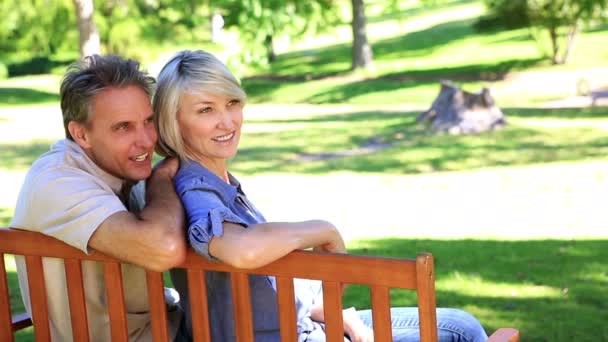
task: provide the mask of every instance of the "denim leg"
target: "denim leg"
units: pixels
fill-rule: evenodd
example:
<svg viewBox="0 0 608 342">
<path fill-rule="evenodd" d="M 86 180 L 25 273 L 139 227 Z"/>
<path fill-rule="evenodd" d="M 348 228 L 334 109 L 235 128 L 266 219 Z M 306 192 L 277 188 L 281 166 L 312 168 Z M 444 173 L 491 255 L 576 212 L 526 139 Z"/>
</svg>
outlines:
<svg viewBox="0 0 608 342">
<path fill-rule="evenodd" d="M 476 318 L 467 312 L 459 309 L 441 308 L 437 308 L 438 339 L 442 342 L 478 342 L 487 340 L 487 336 L 483 328 Z M 398 308 L 391 308 L 392 325 L 393 335 L 393 341 L 400 342 L 416 342 L 420 340 L 419 333 L 418 307 L 400 307 Z M 370 327 L 372 326 L 372 315 L 370 310 L 363 310 L 358 312 L 363 322 Z"/>
</svg>

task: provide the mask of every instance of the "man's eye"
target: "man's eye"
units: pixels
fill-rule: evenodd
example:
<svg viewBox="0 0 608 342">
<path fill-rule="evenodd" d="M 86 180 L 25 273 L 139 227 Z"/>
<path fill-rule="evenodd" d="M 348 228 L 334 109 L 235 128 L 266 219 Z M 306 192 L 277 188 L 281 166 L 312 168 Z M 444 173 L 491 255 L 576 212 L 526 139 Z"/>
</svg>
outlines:
<svg viewBox="0 0 608 342">
<path fill-rule="evenodd" d="M 127 123 L 122 123 L 118 125 L 114 128 L 117 130 L 127 130 L 129 128 L 129 124 Z"/>
</svg>

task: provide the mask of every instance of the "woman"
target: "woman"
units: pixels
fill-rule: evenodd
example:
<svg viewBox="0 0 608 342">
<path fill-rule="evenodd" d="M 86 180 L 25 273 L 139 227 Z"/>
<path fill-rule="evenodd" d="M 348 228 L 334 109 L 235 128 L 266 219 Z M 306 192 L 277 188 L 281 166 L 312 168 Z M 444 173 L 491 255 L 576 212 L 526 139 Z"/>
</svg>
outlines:
<svg viewBox="0 0 608 342">
<path fill-rule="evenodd" d="M 267 222 L 245 195 L 238 180 L 227 171 L 227 160 L 236 155 L 240 138 L 246 96 L 235 77 L 216 57 L 204 51 L 182 51 L 166 64 L 159 75 L 154 103 L 155 121 L 160 136 L 156 151 L 161 155 L 181 158 L 180 168 L 174 179 L 176 190 L 184 205 L 188 219 L 187 239 L 196 252 L 212 260 L 218 260 L 239 268 L 256 268 L 273 261 L 296 249 L 313 248 L 318 251 L 346 253 L 344 243 L 337 229 L 329 222 L 317 220 L 300 222 Z M 297 279 L 294 283 L 299 341 L 324 341 L 322 296 L 320 282 Z M 254 329 L 256 341 L 279 341 L 279 326 L 276 307 L 276 289 L 274 277 L 255 276 L 250 278 Z M 208 289 L 211 335 L 214 341 L 235 341 L 229 279 L 226 273 L 207 272 L 206 280 Z M 437 315 L 440 340 L 482 341 L 487 337 L 480 324 L 469 313 L 452 309 L 438 309 Z M 416 341 L 419 334 L 416 308 L 393 308 L 392 312 L 394 341 Z M 344 333 L 353 341 L 372 341 L 371 311 L 355 312 L 351 309 L 344 311 Z M 190 328 L 187 282 L 183 269 L 172 271 L 174 284 L 182 296 L 182 302 L 188 318 L 186 323 Z"/>
</svg>

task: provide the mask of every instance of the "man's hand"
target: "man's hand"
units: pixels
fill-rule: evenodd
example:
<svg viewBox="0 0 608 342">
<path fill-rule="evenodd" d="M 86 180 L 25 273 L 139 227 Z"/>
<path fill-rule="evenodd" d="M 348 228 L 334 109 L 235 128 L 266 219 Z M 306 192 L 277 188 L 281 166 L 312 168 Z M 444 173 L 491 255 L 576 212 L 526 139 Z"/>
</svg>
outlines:
<svg viewBox="0 0 608 342">
<path fill-rule="evenodd" d="M 373 342 L 374 338 L 373 331 L 362 322 L 359 316 L 354 308 L 351 308 L 343 310 L 343 315 L 344 331 L 349 337 L 352 342 Z"/>
<path fill-rule="evenodd" d="M 179 167 L 179 160 L 176 158 L 166 158 L 155 166 L 150 177 L 148 179 L 146 185 L 146 200 L 148 203 L 160 197 L 161 198 L 166 197 L 166 191 L 173 191 L 172 179 L 176 174 Z"/>
</svg>

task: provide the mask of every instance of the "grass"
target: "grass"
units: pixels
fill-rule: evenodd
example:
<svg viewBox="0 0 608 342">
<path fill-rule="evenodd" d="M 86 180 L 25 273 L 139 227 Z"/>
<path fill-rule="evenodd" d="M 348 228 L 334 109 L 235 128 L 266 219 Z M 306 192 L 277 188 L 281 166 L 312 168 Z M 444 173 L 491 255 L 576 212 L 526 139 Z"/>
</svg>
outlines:
<svg viewBox="0 0 608 342">
<path fill-rule="evenodd" d="M 509 123 L 508 127 L 496 132 L 464 137 L 445 135 L 431 135 L 414 120 L 419 112 L 367 111 L 317 116 L 264 119 L 250 119 L 247 124 L 248 131 L 242 140 L 240 152 L 232 164 L 233 169 L 241 174 L 252 175 L 263 173 L 293 173 L 324 174 L 329 172 L 346 171 L 362 173 L 409 174 L 443 171 L 459 171 L 490 167 L 524 165 L 544 162 L 579 161 L 604 157 L 608 151 L 608 139 L 606 133 L 608 122 L 608 111 L 602 107 L 590 109 L 537 109 L 515 108 L 505 110 Z M 366 153 L 365 148 L 381 146 L 370 150 Z"/>
<path fill-rule="evenodd" d="M 521 341 L 597 341 L 608 339 L 608 329 L 605 325 L 605 313 L 608 308 L 608 293 L 604 290 L 608 284 L 608 273 L 603 260 L 608 260 L 608 240 L 550 240 L 516 241 L 440 240 L 391 238 L 387 239 L 370 239 L 358 241 L 350 251 L 356 254 L 365 254 L 398 257 L 412 257 L 420 251 L 429 251 L 433 253 L 436 263 L 437 306 L 463 308 L 477 316 L 490 334 L 499 327 L 514 326 L 519 327 L 522 336 Z M 355 286 L 348 289 L 344 304 L 358 307 L 369 307 L 369 295 L 365 287 Z M 412 306 L 416 304 L 414 294 L 406 291 L 392 291 L 392 304 L 400 306 Z"/>
<path fill-rule="evenodd" d="M 527 29 L 478 33 L 471 26 L 483 12 L 483 6 L 478 2 L 457 2 L 441 12 L 430 11 L 414 11 L 400 19 L 389 19 L 377 22 L 372 17 L 368 26 L 368 35 L 374 51 L 374 71 L 354 74 L 350 72 L 351 44 L 345 37 L 350 37 L 346 28 L 337 28 L 332 45 L 308 46 L 303 49 L 280 54 L 276 62 L 264 73 L 243 78 L 243 84 L 252 102 L 332 104 L 332 103 L 371 104 L 401 103 L 427 105 L 437 92 L 439 80 L 448 79 L 456 82 L 464 87 L 476 91 L 483 85 L 499 90 L 510 85 L 509 75 L 518 72 L 533 70 L 563 70 L 575 72 L 593 66 L 606 67 L 608 52 L 599 42 L 606 39 L 606 31 L 591 29 L 579 37 L 571 62 L 566 66 L 554 67 L 544 58 L 543 51 Z M 561 88 L 553 84 L 543 98 L 536 98 L 537 92 L 522 91 L 504 96 L 497 95 L 499 105 L 524 106 L 541 102 L 546 98 L 564 97 L 564 88 L 571 89 L 575 82 L 563 79 Z M 543 85 L 539 79 L 537 91 L 543 91 Z"/>
</svg>

